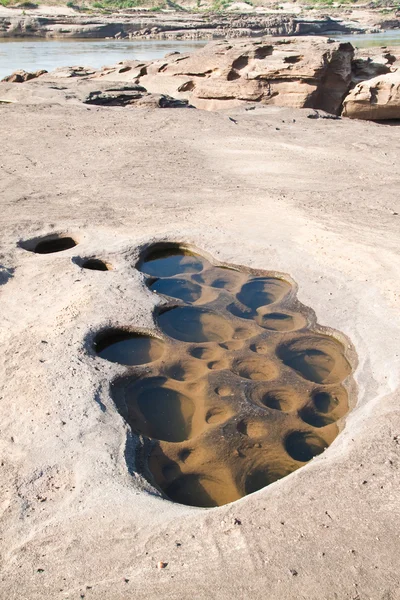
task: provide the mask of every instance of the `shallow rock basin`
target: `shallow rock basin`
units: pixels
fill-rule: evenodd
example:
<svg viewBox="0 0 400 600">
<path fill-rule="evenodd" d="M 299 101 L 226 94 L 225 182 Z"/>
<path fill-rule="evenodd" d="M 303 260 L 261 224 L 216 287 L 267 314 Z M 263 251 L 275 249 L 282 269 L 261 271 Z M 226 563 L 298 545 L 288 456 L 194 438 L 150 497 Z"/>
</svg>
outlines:
<svg viewBox="0 0 400 600">
<path fill-rule="evenodd" d="M 245 268 L 220 265 L 179 245 L 156 245 L 145 252 L 137 266 L 145 276 L 149 289 L 169 299 L 154 315 L 158 330 L 151 334 L 127 330 L 101 332 L 94 346 L 102 358 L 132 366 L 127 374 L 113 382 L 113 397 L 119 410 L 134 432 L 144 439 L 145 475 L 169 499 L 182 504 L 204 507 L 213 507 L 231 502 L 256 491 L 293 472 L 324 451 L 338 434 L 343 418 L 349 410 L 348 389 L 351 382 L 352 367 L 342 335 L 318 326 L 313 311 L 298 302 L 294 283 L 275 273 L 255 273 Z M 135 371 L 134 366 L 146 365 L 146 372 Z"/>
</svg>

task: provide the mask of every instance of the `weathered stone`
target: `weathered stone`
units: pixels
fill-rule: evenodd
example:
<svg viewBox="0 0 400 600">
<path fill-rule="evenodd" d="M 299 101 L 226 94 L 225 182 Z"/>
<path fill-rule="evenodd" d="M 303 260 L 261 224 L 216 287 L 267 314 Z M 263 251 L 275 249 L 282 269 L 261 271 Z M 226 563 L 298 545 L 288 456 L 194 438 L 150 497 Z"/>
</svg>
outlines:
<svg viewBox="0 0 400 600">
<path fill-rule="evenodd" d="M 248 14 L 244 15 L 222 14 L 203 15 L 186 13 L 152 14 L 147 11 L 130 14 L 119 14 L 107 15 L 101 14 L 49 15 L 33 16 L 29 15 L 0 16 L 0 37 L 86 38 L 107 38 L 184 39 L 219 39 L 225 37 L 236 38 L 269 35 L 323 35 L 331 33 L 355 33 L 365 31 L 365 26 L 324 16 L 316 18 L 304 18 L 290 14 L 273 15 L 269 14 Z"/>
<path fill-rule="evenodd" d="M 352 64 L 352 82 L 354 85 L 362 81 L 376 77 L 391 72 L 400 66 L 400 48 L 392 48 L 389 50 L 386 48 L 367 48 L 358 50 Z"/>
<path fill-rule="evenodd" d="M 385 120 L 400 119 L 400 71 L 386 74 L 360 83 L 349 93 L 344 102 L 342 115 L 351 118 L 369 120 Z"/>
<path fill-rule="evenodd" d="M 340 112 L 342 101 L 351 84 L 352 64 L 354 49 L 350 44 L 333 42 L 318 38 L 312 40 L 306 39 L 274 40 L 274 42 L 217 42 L 211 43 L 190 55 L 168 57 L 147 66 L 147 72 L 151 79 L 146 78 L 146 88 L 153 92 L 159 92 L 168 80 L 168 94 L 185 94 L 196 107 L 208 108 L 204 100 L 229 100 L 229 106 L 239 104 L 244 100 L 294 107 L 310 107 L 319 108 L 335 114 Z M 214 109 L 216 105 L 213 101 L 209 108 Z"/>
<path fill-rule="evenodd" d="M 188 107 L 188 100 L 176 99 L 164 94 L 151 94 L 147 93 L 146 89 L 138 85 L 132 86 L 119 86 L 104 90 L 96 90 L 89 93 L 83 101 L 86 104 L 90 104 L 106 106 L 132 106 L 146 108 L 184 108 Z"/>
<path fill-rule="evenodd" d="M 17 70 L 10 75 L 3 78 L 2 80 L 3 82 L 18 83 L 22 83 L 39 77 L 48 72 L 45 70 L 38 70 L 34 72 L 28 72 L 24 70 Z"/>
<path fill-rule="evenodd" d="M 83 67 L 65 67 L 44 75 L 40 81 L 46 84 L 52 83 L 52 89 L 60 90 L 58 80 L 63 79 L 68 101 L 115 106 L 135 105 L 182 106 L 190 105 L 207 110 L 236 107 L 246 102 L 253 102 L 284 107 L 320 109 L 334 115 L 341 115 L 343 102 L 352 87 L 361 80 L 370 79 L 377 73 L 382 77 L 398 68 L 398 51 L 394 49 L 371 49 L 355 52 L 352 45 L 324 38 L 293 38 L 269 39 L 258 40 L 213 42 L 191 54 L 172 53 L 159 60 L 149 62 L 125 61 L 96 70 Z M 346 116 L 360 111 L 349 105 L 353 96 L 349 96 Z M 38 94 L 27 83 L 25 96 L 33 97 Z M 392 117 L 365 116 L 363 118 L 396 118 Z M 364 102 L 362 112 L 367 115 Z M 390 114 L 394 111 L 390 100 Z M 14 100 L 15 93 L 9 97 Z"/>
</svg>

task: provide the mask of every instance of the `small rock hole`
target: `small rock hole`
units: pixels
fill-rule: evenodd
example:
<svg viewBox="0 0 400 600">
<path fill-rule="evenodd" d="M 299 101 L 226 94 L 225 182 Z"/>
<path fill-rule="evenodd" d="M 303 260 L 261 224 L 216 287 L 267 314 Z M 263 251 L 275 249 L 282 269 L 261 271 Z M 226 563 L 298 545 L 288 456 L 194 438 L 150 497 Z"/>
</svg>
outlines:
<svg viewBox="0 0 400 600">
<path fill-rule="evenodd" d="M 93 259 L 88 259 L 83 262 L 82 264 L 82 268 L 92 270 L 102 271 L 106 271 L 110 270 L 110 268 L 108 264 L 103 261 L 99 259 L 91 258 Z"/>
<path fill-rule="evenodd" d="M 68 236 L 61 237 L 50 236 L 39 240 L 23 242 L 20 244 L 22 248 L 35 253 L 42 254 L 56 253 L 70 249 L 76 246 L 77 242 L 73 238 Z"/>
</svg>

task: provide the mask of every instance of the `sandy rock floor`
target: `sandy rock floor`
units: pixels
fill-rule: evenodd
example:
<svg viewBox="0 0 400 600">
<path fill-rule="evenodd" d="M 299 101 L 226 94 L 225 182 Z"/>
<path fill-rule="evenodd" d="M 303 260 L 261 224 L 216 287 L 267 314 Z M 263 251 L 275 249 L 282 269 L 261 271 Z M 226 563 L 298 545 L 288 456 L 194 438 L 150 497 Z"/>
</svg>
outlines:
<svg viewBox="0 0 400 600">
<path fill-rule="evenodd" d="M 307 119 L 311 111 L 268 108 L 211 113 L 194 110 L 133 110 L 61 105 L 14 105 L 0 105 L 2 227 L 0 296 L 2 349 L 0 421 L 1 467 L 1 597 L 20 600 L 161 598 L 165 599 L 390 600 L 400 599 L 399 522 L 400 423 L 399 404 L 400 263 L 399 258 L 399 128 L 344 120 Z M 153 328 L 152 310 L 161 300 L 146 289 L 143 276 L 133 266 L 143 245 L 159 240 L 186 241 L 211 254 L 216 260 L 287 273 L 299 284 L 298 299 L 315 310 L 320 324 L 338 329 L 350 338 L 358 354 L 358 398 L 342 432 L 326 452 L 286 478 L 235 503 L 211 510 L 176 505 L 161 498 L 133 468 L 135 442 L 110 398 L 109 383 L 124 367 L 99 359 L 90 349 L 90 339 L 104 325 Z M 21 241 L 52 232 L 69 233 L 80 243 L 76 247 L 57 254 L 38 255 L 18 246 Z M 72 259 L 95 255 L 114 266 L 109 272 L 82 270 Z"/>
</svg>

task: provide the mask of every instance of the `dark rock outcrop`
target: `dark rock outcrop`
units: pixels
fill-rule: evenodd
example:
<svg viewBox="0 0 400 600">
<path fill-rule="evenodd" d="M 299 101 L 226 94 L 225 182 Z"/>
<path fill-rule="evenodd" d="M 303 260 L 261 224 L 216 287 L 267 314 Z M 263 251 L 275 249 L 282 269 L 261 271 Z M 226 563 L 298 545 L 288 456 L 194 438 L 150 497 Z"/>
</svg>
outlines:
<svg viewBox="0 0 400 600">
<path fill-rule="evenodd" d="M 108 89 L 91 91 L 83 101 L 85 104 L 89 104 L 105 106 L 130 106 L 146 108 L 187 108 L 189 105 L 188 100 L 176 99 L 164 94 L 153 94 L 147 93 L 146 89 L 139 85 L 127 86 L 122 85 L 118 86 L 114 86 Z"/>
</svg>

